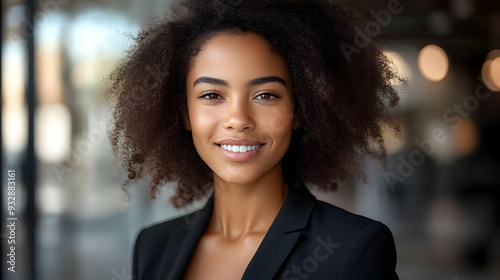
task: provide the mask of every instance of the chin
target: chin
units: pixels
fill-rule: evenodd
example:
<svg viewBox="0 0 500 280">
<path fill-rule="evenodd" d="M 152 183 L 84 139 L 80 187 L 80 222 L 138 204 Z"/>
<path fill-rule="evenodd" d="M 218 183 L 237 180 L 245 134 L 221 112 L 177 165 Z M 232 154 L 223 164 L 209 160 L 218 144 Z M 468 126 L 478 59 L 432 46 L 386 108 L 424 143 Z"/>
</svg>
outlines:
<svg viewBox="0 0 500 280">
<path fill-rule="evenodd" d="M 259 175 L 253 172 L 249 172 L 240 168 L 236 167 L 228 167 L 227 170 L 220 171 L 215 173 L 220 179 L 222 181 L 229 184 L 242 185 L 250 184 L 258 180 L 258 179 L 263 177 L 261 174 L 259 177 Z M 235 171 L 239 171 L 240 172 L 235 172 Z M 239 169 L 241 170 L 236 170 Z"/>
<path fill-rule="evenodd" d="M 258 180 L 258 178 L 249 176 L 233 174 L 226 174 L 218 177 L 222 179 L 220 180 L 228 184 L 241 185 L 245 185 L 250 184 Z"/>
</svg>

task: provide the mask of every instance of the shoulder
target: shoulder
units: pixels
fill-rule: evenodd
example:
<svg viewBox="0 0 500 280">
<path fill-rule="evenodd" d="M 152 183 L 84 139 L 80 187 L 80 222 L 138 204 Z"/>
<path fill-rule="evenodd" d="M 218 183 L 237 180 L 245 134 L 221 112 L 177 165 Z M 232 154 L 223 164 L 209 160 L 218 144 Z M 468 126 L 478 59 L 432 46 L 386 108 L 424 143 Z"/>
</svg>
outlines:
<svg viewBox="0 0 500 280">
<path fill-rule="evenodd" d="M 171 234 L 177 231 L 185 231 L 188 227 L 193 219 L 199 215 L 200 209 L 198 211 L 162 222 L 151 225 L 140 229 L 136 237 L 134 245 L 134 254 L 137 259 L 146 259 L 154 257 L 158 257 L 163 253 L 162 248 L 164 248 L 168 241 Z"/>
<path fill-rule="evenodd" d="M 162 269 L 162 260 L 164 257 L 165 249 L 170 239 L 174 232 L 181 232 L 187 229 L 191 222 L 190 221 L 199 215 L 200 209 L 198 211 L 156 224 L 141 228 L 136 236 L 133 249 L 132 272 L 134 279 L 149 279 L 156 278 L 160 273 Z"/>
<path fill-rule="evenodd" d="M 157 243 L 160 242 L 165 241 L 165 237 L 169 235 L 171 232 L 179 230 L 186 230 L 191 220 L 198 216 L 201 210 L 199 210 L 192 213 L 174 218 L 166 221 L 161 222 L 141 228 L 138 233 L 136 238 L 136 246 L 139 246 L 143 244 L 137 244 L 142 240 L 148 240 L 147 243 L 153 246 L 158 245 Z"/>
<path fill-rule="evenodd" d="M 324 202 L 317 201 L 311 215 L 309 228 L 311 232 L 311 236 L 315 236 L 316 240 L 325 240 L 324 244 L 332 244 L 338 254 L 338 261 L 343 264 L 339 270 L 340 275 L 346 279 L 398 279 L 395 273 L 396 261 L 397 257 L 393 235 L 388 227 L 384 224 L 378 221 L 359 215 L 352 213 L 340 208 Z"/>
<path fill-rule="evenodd" d="M 393 236 L 389 228 L 383 223 L 361 215 L 355 214 L 333 205 L 321 201 L 317 201 L 310 217 L 310 230 L 326 235 L 330 235 L 338 240 L 338 242 L 344 244 L 344 247 L 349 247 L 349 253 L 353 253 L 357 248 L 362 248 L 368 246 L 372 246 L 378 242 L 387 242 L 392 244 L 386 244 L 394 247 L 394 241 Z"/>
<path fill-rule="evenodd" d="M 317 200 L 315 206 L 311 214 L 310 221 L 312 227 L 317 226 L 326 230 L 330 230 L 343 233 L 352 237 L 354 235 L 370 229 L 386 231 L 391 232 L 383 223 L 348 211 L 336 206 Z"/>
</svg>

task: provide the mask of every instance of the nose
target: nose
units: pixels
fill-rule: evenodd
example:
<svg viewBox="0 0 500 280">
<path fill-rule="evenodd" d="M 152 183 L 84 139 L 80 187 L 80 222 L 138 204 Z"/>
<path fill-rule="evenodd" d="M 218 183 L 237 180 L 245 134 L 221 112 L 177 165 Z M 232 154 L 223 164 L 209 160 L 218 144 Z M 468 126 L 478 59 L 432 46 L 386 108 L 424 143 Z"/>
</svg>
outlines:
<svg viewBox="0 0 500 280">
<path fill-rule="evenodd" d="M 223 126 L 225 129 L 232 130 L 239 132 L 246 130 L 253 130 L 255 126 L 254 119 L 252 115 L 251 104 L 242 98 L 241 99 L 237 99 L 228 102 L 225 112 L 225 116 Z"/>
</svg>

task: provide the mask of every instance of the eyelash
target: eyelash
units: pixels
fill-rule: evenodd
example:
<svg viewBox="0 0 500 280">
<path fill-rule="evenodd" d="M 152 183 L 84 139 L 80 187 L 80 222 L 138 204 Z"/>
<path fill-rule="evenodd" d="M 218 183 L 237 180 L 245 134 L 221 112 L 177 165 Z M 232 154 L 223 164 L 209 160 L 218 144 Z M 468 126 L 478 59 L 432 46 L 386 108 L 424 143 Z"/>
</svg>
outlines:
<svg viewBox="0 0 500 280">
<path fill-rule="evenodd" d="M 262 97 L 260 96 L 266 95 L 270 97 L 272 98 L 266 99 L 260 99 L 258 100 L 263 100 L 269 102 L 273 100 L 274 99 L 280 98 L 281 97 L 277 94 L 269 92 L 264 92 L 258 95 L 256 96 L 258 97 Z"/>
<path fill-rule="evenodd" d="M 203 94 L 198 98 L 203 99 L 204 99 L 204 101 L 212 102 L 218 99 L 219 98 L 217 97 L 221 97 L 220 95 L 214 92 L 208 92 Z M 217 98 L 217 99 L 206 98 L 210 96 L 216 96 Z"/>
<path fill-rule="evenodd" d="M 198 97 L 201 99 L 202 99 L 207 102 L 213 102 L 217 100 L 219 100 L 220 95 L 214 92 L 207 92 Z M 272 98 L 267 99 L 259 99 L 257 100 L 262 100 L 266 102 L 270 102 L 274 99 L 280 98 L 280 96 L 278 94 L 270 92 L 263 92 L 259 94 L 258 94 L 256 98 L 260 97 L 264 95 L 266 95 Z M 210 96 L 214 96 L 217 98 L 210 98 Z"/>
</svg>

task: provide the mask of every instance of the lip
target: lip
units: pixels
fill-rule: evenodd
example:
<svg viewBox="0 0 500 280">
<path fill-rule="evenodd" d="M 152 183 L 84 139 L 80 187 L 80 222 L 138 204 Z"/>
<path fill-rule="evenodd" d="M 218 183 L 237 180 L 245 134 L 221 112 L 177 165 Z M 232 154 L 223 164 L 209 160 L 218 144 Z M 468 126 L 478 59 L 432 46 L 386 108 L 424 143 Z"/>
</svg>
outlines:
<svg viewBox="0 0 500 280">
<path fill-rule="evenodd" d="M 224 139 L 217 142 L 215 143 L 218 145 L 245 145 L 250 146 L 257 145 L 261 145 L 265 144 L 254 140 L 248 139 L 230 138 L 226 139 Z"/>
<path fill-rule="evenodd" d="M 215 145 L 219 152 L 225 156 L 229 160 L 233 162 L 245 162 L 250 160 L 257 156 L 265 144 L 253 140 L 245 139 L 225 139 L 220 141 Z M 245 152 L 234 152 L 228 151 L 222 148 L 221 145 L 263 145 L 254 150 Z"/>
</svg>

